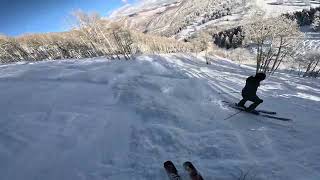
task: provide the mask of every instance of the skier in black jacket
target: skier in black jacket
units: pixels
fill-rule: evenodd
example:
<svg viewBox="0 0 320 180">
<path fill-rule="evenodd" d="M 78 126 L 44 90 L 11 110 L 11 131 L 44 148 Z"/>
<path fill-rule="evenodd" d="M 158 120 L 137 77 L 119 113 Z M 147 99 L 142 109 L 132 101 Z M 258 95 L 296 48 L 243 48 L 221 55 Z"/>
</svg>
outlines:
<svg viewBox="0 0 320 180">
<path fill-rule="evenodd" d="M 260 104 L 264 101 L 256 95 L 256 93 L 261 81 L 265 80 L 266 76 L 266 74 L 262 73 L 258 73 L 254 76 L 251 76 L 246 79 L 246 84 L 242 91 L 242 96 L 243 98 L 237 105 L 241 107 L 244 107 L 246 111 L 251 112 Z M 245 103 L 248 101 L 254 102 L 247 108 L 245 107 Z"/>
</svg>

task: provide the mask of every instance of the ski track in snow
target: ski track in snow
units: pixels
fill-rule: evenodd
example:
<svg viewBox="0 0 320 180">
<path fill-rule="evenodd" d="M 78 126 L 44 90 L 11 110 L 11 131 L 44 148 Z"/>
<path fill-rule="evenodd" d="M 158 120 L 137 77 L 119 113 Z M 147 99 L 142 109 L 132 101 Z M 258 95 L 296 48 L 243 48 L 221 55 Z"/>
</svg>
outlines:
<svg viewBox="0 0 320 180">
<path fill-rule="evenodd" d="M 259 108 L 277 111 L 280 116 L 292 118 L 294 122 L 282 122 L 244 113 L 239 114 L 227 120 L 223 120 L 237 111 L 222 104 L 221 100 L 238 101 L 241 93 L 229 93 L 242 90 L 246 77 L 255 73 L 253 68 L 215 57 L 211 58 L 211 65 L 206 65 L 204 58 L 191 55 L 174 54 L 176 55 L 157 55 L 141 56 L 132 61 L 111 61 L 103 59 L 76 61 L 75 60 L 5 65 L 0 66 L 0 106 L 0 168 L 1 180 L 32 180 L 36 179 L 57 180 L 68 180 L 72 179 L 87 180 L 163 180 L 168 178 L 161 165 L 165 160 L 172 160 L 183 176 L 187 176 L 182 169 L 183 161 L 193 161 L 205 179 L 217 179 L 222 180 L 233 179 L 240 174 L 240 170 L 249 171 L 259 180 L 281 180 L 285 179 L 298 180 L 304 179 L 315 180 L 320 177 L 320 145 L 317 135 L 320 129 L 319 117 L 320 113 L 320 88 L 319 79 L 307 79 L 280 72 L 264 81 L 258 93 L 264 100 L 264 104 Z"/>
</svg>

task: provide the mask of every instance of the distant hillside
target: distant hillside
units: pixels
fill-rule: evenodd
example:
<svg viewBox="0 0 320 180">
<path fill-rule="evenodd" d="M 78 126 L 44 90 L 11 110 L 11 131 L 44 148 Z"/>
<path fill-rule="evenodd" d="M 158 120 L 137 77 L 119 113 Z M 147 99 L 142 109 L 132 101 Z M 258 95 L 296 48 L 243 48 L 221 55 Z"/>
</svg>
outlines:
<svg viewBox="0 0 320 180">
<path fill-rule="evenodd" d="M 188 38 L 200 30 L 209 28 L 212 29 L 225 29 L 246 23 L 249 17 L 258 13 L 265 14 L 265 16 L 277 16 L 283 13 L 297 11 L 310 8 L 310 7 L 319 6 L 319 2 L 315 1 L 311 1 L 307 2 L 303 0 L 298 0 L 294 1 L 290 0 L 285 1 L 273 0 L 169 0 L 155 1 L 143 1 L 146 3 L 142 3 L 133 5 L 127 5 L 117 10 L 110 16 L 112 19 L 122 23 L 126 26 L 132 29 L 135 29 L 141 32 L 148 33 L 180 39 Z"/>
<path fill-rule="evenodd" d="M 230 15 L 235 7 L 239 7 L 243 4 L 242 0 L 185 0 L 181 1 L 168 1 L 165 3 L 157 4 L 158 6 L 151 5 L 147 6 L 129 7 L 125 7 L 113 13 L 112 18 L 123 23 L 128 27 L 137 29 L 142 32 L 156 34 L 166 36 L 173 36 L 179 33 L 184 29 L 196 23 L 200 25 L 208 21 L 220 18 L 225 16 Z"/>
</svg>

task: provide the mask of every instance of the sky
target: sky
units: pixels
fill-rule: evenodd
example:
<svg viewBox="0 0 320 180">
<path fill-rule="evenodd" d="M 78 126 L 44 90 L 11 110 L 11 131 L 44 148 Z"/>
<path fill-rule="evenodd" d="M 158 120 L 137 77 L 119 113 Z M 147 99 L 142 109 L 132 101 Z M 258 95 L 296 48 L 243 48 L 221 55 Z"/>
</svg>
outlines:
<svg viewBox="0 0 320 180">
<path fill-rule="evenodd" d="M 3 34 L 11 36 L 18 36 L 27 33 L 55 32 L 67 31 L 71 27 L 67 17 L 70 16 L 71 12 L 80 9 L 87 12 L 97 12 L 103 16 L 107 16 L 114 10 L 128 3 L 133 3 L 134 0 L 0 0 L 0 34 Z"/>
</svg>

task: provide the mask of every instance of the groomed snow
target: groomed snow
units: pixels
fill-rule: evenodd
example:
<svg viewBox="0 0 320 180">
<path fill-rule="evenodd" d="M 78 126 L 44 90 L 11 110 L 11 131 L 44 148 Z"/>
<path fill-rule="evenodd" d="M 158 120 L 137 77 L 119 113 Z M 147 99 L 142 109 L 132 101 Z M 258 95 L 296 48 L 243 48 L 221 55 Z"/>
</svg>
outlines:
<svg viewBox="0 0 320 180">
<path fill-rule="evenodd" d="M 258 93 L 265 101 L 261 109 L 277 111 L 279 116 L 293 118 L 293 122 L 283 122 L 245 113 L 241 113 L 227 120 L 223 120 L 238 111 L 223 106 L 222 100 L 238 101 L 241 94 L 233 92 L 241 90 L 246 77 L 254 73 L 254 68 L 237 64 L 217 57 L 212 58 L 212 65 L 206 65 L 202 57 L 197 58 L 191 55 L 157 55 L 141 56 L 132 61 L 112 61 L 104 59 L 57 61 L 24 64 L 0 65 L 0 170 L 1 180 L 162 180 L 167 180 L 166 175 L 162 167 L 163 161 L 172 160 L 184 177 L 181 165 L 185 161 L 193 161 L 206 180 L 226 180 L 237 179 L 241 171 L 248 171 L 259 180 L 318 180 L 320 176 L 320 143 L 319 139 L 320 125 L 320 86 L 319 79 L 306 79 L 284 73 L 278 73 L 264 82 Z"/>
</svg>

